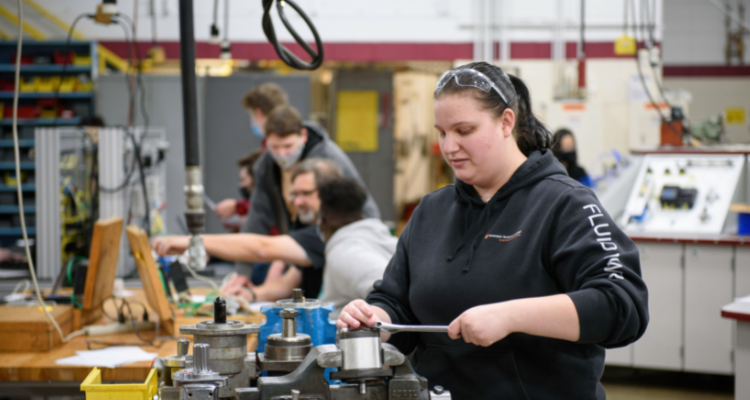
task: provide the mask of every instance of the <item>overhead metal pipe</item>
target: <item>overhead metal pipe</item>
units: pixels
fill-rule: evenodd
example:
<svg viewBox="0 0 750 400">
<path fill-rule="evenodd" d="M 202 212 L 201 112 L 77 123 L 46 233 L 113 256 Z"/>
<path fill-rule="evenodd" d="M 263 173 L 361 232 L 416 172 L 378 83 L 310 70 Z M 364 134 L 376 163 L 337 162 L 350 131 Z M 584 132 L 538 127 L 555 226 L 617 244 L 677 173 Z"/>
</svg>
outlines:
<svg viewBox="0 0 750 400">
<path fill-rule="evenodd" d="M 200 165 L 198 127 L 197 116 L 198 112 L 197 103 L 197 90 L 195 70 L 195 47 L 193 5 L 193 0 L 179 0 L 180 49 L 180 57 L 183 109 L 185 160 L 185 176 L 186 180 L 185 189 L 187 210 L 185 214 L 188 230 L 191 235 L 189 251 L 190 257 L 188 267 L 198 271 L 206 267 L 205 254 L 205 249 L 199 234 L 204 231 L 205 219 L 205 213 L 203 207 L 203 198 L 204 190 Z"/>
<path fill-rule="evenodd" d="M 180 47 L 180 59 L 182 88 L 185 153 L 185 158 L 186 166 L 200 166 L 199 153 L 199 144 L 197 126 L 197 100 L 195 66 L 195 45 L 193 15 L 193 0 L 180 0 L 179 5 Z"/>
</svg>

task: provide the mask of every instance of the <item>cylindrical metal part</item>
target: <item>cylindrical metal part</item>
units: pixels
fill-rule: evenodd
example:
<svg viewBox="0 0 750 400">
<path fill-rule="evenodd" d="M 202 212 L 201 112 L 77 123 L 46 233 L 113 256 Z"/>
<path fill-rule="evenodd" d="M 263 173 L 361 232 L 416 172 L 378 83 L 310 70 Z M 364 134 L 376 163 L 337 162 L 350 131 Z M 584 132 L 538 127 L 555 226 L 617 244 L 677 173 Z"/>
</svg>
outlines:
<svg viewBox="0 0 750 400">
<path fill-rule="evenodd" d="M 199 335 L 194 336 L 195 343 L 209 344 L 210 348 L 210 360 L 211 369 L 222 374 L 235 374 L 241 372 L 244 368 L 244 358 L 247 353 L 247 336 L 218 337 Z"/>
<path fill-rule="evenodd" d="M 245 360 L 247 356 L 247 347 L 248 335 L 259 332 L 259 326 L 246 324 L 235 320 L 228 320 L 224 323 L 217 323 L 212 320 L 200 322 L 194 325 L 180 327 L 180 334 L 194 335 L 193 343 L 201 343 L 210 345 L 209 357 L 211 370 L 228 377 L 228 387 L 233 388 L 248 386 L 250 377 L 249 373 L 245 366 Z"/>
<path fill-rule="evenodd" d="M 226 323 L 227 319 L 226 310 L 226 302 L 222 297 L 216 297 L 214 304 L 214 323 Z"/>
<path fill-rule="evenodd" d="M 185 356 L 188 354 L 189 348 L 190 340 L 185 338 L 179 338 L 177 342 L 177 355 L 180 356 Z"/>
<path fill-rule="evenodd" d="M 209 362 L 210 357 L 209 352 L 209 345 L 202 343 L 196 343 L 193 348 L 194 371 L 198 374 L 206 374 L 210 371 Z"/>
<path fill-rule="evenodd" d="M 343 331 L 339 333 L 338 342 L 338 346 L 341 350 L 342 354 L 342 370 L 375 369 L 379 369 L 383 367 L 383 360 L 380 335 L 378 331 L 372 330 L 358 330 L 356 331 Z"/>
<path fill-rule="evenodd" d="M 282 337 L 287 338 L 291 338 L 295 337 L 297 329 L 296 317 L 300 314 L 296 309 L 285 309 L 279 313 L 283 319 L 282 324 Z"/>
<path fill-rule="evenodd" d="M 293 301 L 296 303 L 301 303 L 305 301 L 305 299 L 303 295 L 303 290 L 298 288 L 294 288 L 296 289 L 293 289 Z"/>
<path fill-rule="evenodd" d="M 197 234 L 193 234 L 190 238 L 190 245 L 188 249 L 188 253 L 189 257 L 188 262 L 188 266 L 195 271 L 200 271 L 205 269 L 206 265 L 206 253 L 201 236 Z M 196 220 L 190 229 L 194 232 L 199 230 L 202 231 L 203 227 L 203 223 Z M 193 211 L 188 210 L 188 214 Z"/>
<path fill-rule="evenodd" d="M 195 72 L 195 48 L 193 2 L 192 0 L 179 1 L 180 49 L 180 57 L 182 92 L 186 178 L 185 194 L 186 196 L 187 210 L 185 214 L 188 230 L 193 236 L 203 232 L 205 223 L 205 213 L 203 209 L 203 188 L 200 167 L 198 127 L 197 87 Z M 206 251 L 202 245 L 192 245 L 191 255 L 195 256 Z M 193 261 L 192 268 L 199 269 L 205 266 L 205 262 Z"/>
<path fill-rule="evenodd" d="M 292 400 L 299 400 L 300 395 L 300 391 L 296 389 L 292 389 L 291 392 L 291 396 Z"/>
<path fill-rule="evenodd" d="M 365 382 L 361 382 L 359 385 L 359 390 L 360 394 L 364 395 L 367 394 L 367 387 Z"/>
<path fill-rule="evenodd" d="M 312 342 L 310 336 L 305 334 L 297 334 L 297 329 L 296 318 L 300 312 L 292 308 L 286 308 L 279 313 L 282 318 L 282 333 L 269 335 L 267 341 L 265 348 L 265 356 L 268 361 L 295 361 L 302 360 L 309 352 L 312 348 Z"/>
<path fill-rule="evenodd" d="M 197 92 L 195 69 L 195 46 L 194 27 L 193 0 L 179 1 L 180 48 L 180 60 L 182 84 L 183 116 L 184 130 L 185 166 L 200 166 L 199 152 Z"/>
<path fill-rule="evenodd" d="M 185 168 L 185 175 L 186 182 L 184 190 L 187 197 L 186 199 L 188 211 L 201 211 L 196 208 L 203 205 L 203 201 L 204 189 L 201 170 L 199 166 L 190 166 Z"/>
<path fill-rule="evenodd" d="M 305 358 L 312 348 L 312 344 L 310 336 L 305 334 L 299 334 L 290 338 L 286 338 L 279 334 L 275 334 L 268 337 L 265 349 L 265 356 L 267 361 L 299 361 Z"/>
</svg>

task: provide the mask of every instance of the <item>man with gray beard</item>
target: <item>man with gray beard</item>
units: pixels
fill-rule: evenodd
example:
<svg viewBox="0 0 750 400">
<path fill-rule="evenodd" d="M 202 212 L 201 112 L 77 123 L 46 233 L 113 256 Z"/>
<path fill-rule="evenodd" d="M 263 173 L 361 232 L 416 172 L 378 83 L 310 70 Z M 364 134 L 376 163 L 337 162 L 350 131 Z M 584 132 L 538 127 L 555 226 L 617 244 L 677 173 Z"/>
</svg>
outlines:
<svg viewBox="0 0 750 400">
<path fill-rule="evenodd" d="M 325 263 L 325 248 L 316 227 L 316 223 L 320 206 L 317 184 L 322 179 L 341 176 L 341 170 L 335 162 L 328 159 L 312 158 L 301 161 L 292 171 L 292 189 L 290 194 L 298 215 L 288 234 L 273 236 L 248 233 L 230 234 L 201 234 L 207 253 L 228 261 L 263 262 L 281 261 L 293 265 L 279 279 L 257 286 L 250 285 L 236 286 L 229 285 L 223 289 L 224 295 L 239 295 L 250 301 L 271 301 L 291 297 L 293 288 L 302 288 L 306 296 L 312 298 L 318 297 L 323 279 L 323 267 Z M 153 249 L 161 256 L 184 252 L 189 246 L 189 236 L 173 236 L 154 238 Z"/>
</svg>

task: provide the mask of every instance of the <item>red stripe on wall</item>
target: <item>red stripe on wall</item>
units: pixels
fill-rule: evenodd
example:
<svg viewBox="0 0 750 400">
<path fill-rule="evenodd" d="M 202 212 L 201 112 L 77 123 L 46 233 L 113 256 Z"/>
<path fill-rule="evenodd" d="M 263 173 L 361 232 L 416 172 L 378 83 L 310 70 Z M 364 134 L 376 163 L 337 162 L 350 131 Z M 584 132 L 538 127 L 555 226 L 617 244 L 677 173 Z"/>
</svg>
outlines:
<svg viewBox="0 0 750 400">
<path fill-rule="evenodd" d="M 545 42 L 511 42 L 510 47 L 510 55 L 511 59 L 551 59 L 551 43 Z"/>
<path fill-rule="evenodd" d="M 664 66 L 663 71 L 663 75 L 666 77 L 750 77 L 750 66 L 733 66 L 711 65 L 695 65 L 693 66 Z"/>
<path fill-rule="evenodd" d="M 586 58 L 616 58 L 620 59 L 635 58 L 635 55 L 617 55 L 614 51 L 614 42 L 586 42 L 585 47 L 585 52 Z M 566 59 L 576 59 L 578 55 L 578 42 L 566 42 Z M 642 42 L 637 43 L 637 48 L 640 49 L 644 47 L 644 43 Z M 656 43 L 656 47 L 660 47 L 660 43 Z"/>
<path fill-rule="evenodd" d="M 473 43 L 324 43 L 325 59 L 333 61 L 396 61 L 419 60 L 444 60 L 471 59 L 473 55 Z M 233 58 L 253 61 L 279 59 L 273 48 L 268 42 L 238 42 L 231 44 Z M 511 59 L 551 59 L 551 42 L 512 42 L 510 52 Z M 614 42 L 586 42 L 586 58 L 632 58 L 635 56 L 622 56 L 614 55 Z M 195 55 L 199 58 L 219 58 L 220 47 L 206 42 L 197 42 Z M 126 42 L 118 41 L 100 41 L 101 44 L 122 57 L 127 57 Z M 160 46 L 164 47 L 168 58 L 179 58 L 179 43 L 175 41 L 159 42 Z M 571 59 L 577 58 L 577 44 L 569 41 L 566 45 L 566 58 Z M 285 43 L 288 48 L 303 59 L 310 59 L 297 43 Z M 139 49 L 143 57 L 151 46 L 150 42 L 138 42 Z M 500 48 L 496 43 L 495 48 L 496 55 Z"/>
<path fill-rule="evenodd" d="M 325 59 L 333 61 L 387 61 L 410 60 L 439 60 L 472 59 L 472 43 L 325 43 L 324 48 Z M 231 44 L 232 58 L 250 60 L 262 60 L 279 59 L 273 47 L 268 43 L 260 43 L 240 42 Z M 204 42 L 197 42 L 196 47 L 196 57 L 201 58 L 218 58 L 220 53 L 219 46 Z M 103 41 L 99 43 L 122 57 L 127 57 L 127 42 L 113 42 Z M 159 42 L 160 46 L 164 47 L 167 58 L 179 58 L 179 42 Z M 286 47 L 303 59 L 309 60 L 309 56 L 295 43 L 285 43 Z M 145 55 L 152 44 L 146 42 L 138 42 L 141 54 Z"/>
</svg>

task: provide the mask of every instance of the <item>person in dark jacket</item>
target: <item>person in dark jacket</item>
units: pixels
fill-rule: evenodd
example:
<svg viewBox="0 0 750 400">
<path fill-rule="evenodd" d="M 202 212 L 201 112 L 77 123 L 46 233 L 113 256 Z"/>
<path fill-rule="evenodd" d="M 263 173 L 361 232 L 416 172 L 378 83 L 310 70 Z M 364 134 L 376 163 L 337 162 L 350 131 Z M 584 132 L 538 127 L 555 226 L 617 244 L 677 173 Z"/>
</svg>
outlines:
<svg viewBox="0 0 750 400">
<path fill-rule="evenodd" d="M 240 232 L 267 235 L 285 234 L 289 232 L 293 222 L 297 220 L 296 210 L 293 206 L 290 188 L 292 169 L 301 161 L 312 158 L 321 158 L 333 161 L 341 168 L 342 175 L 354 178 L 364 187 L 364 183 L 352 161 L 329 137 L 325 129 L 315 123 L 303 121 L 298 111 L 291 106 L 281 105 L 269 113 L 265 121 L 264 129 L 267 147 L 254 166 L 255 186 L 251 194 L 250 202 L 252 205 Z M 226 287 L 231 288 L 249 287 L 250 282 L 248 278 L 252 273 L 252 264 L 238 261 L 235 266 L 237 275 Z M 380 218 L 379 209 L 369 191 L 363 213 L 367 218 Z M 315 220 L 309 215 L 300 215 L 299 222 L 304 225 L 314 224 Z M 317 235 L 310 240 L 320 240 Z"/>
<path fill-rule="evenodd" d="M 453 399 L 605 399 L 604 387 L 599 383 L 604 367 L 605 348 L 626 346 L 642 336 L 648 323 L 647 288 L 642 279 L 637 247 L 617 226 L 590 189 L 571 179 L 549 150 L 550 133 L 533 115 L 528 90 L 523 81 L 481 61 L 446 72 L 439 80 L 435 92 L 435 120 L 441 152 L 456 174 L 456 183 L 424 196 L 400 237 L 396 254 L 366 300 L 356 300 L 345 306 L 337 322 L 338 327 L 355 329 L 382 321 L 400 324 L 449 325 L 448 333 L 400 333 L 382 336 L 406 355 L 414 351 L 413 362 L 416 372 L 427 378 L 430 386 L 439 385 L 452 392 Z"/>
<path fill-rule="evenodd" d="M 588 187 L 593 187 L 594 183 L 583 167 L 578 164 L 576 144 L 575 138 L 571 130 L 565 129 L 559 129 L 553 136 L 551 144 L 551 149 L 555 157 L 562 163 L 570 177 Z"/>
</svg>

